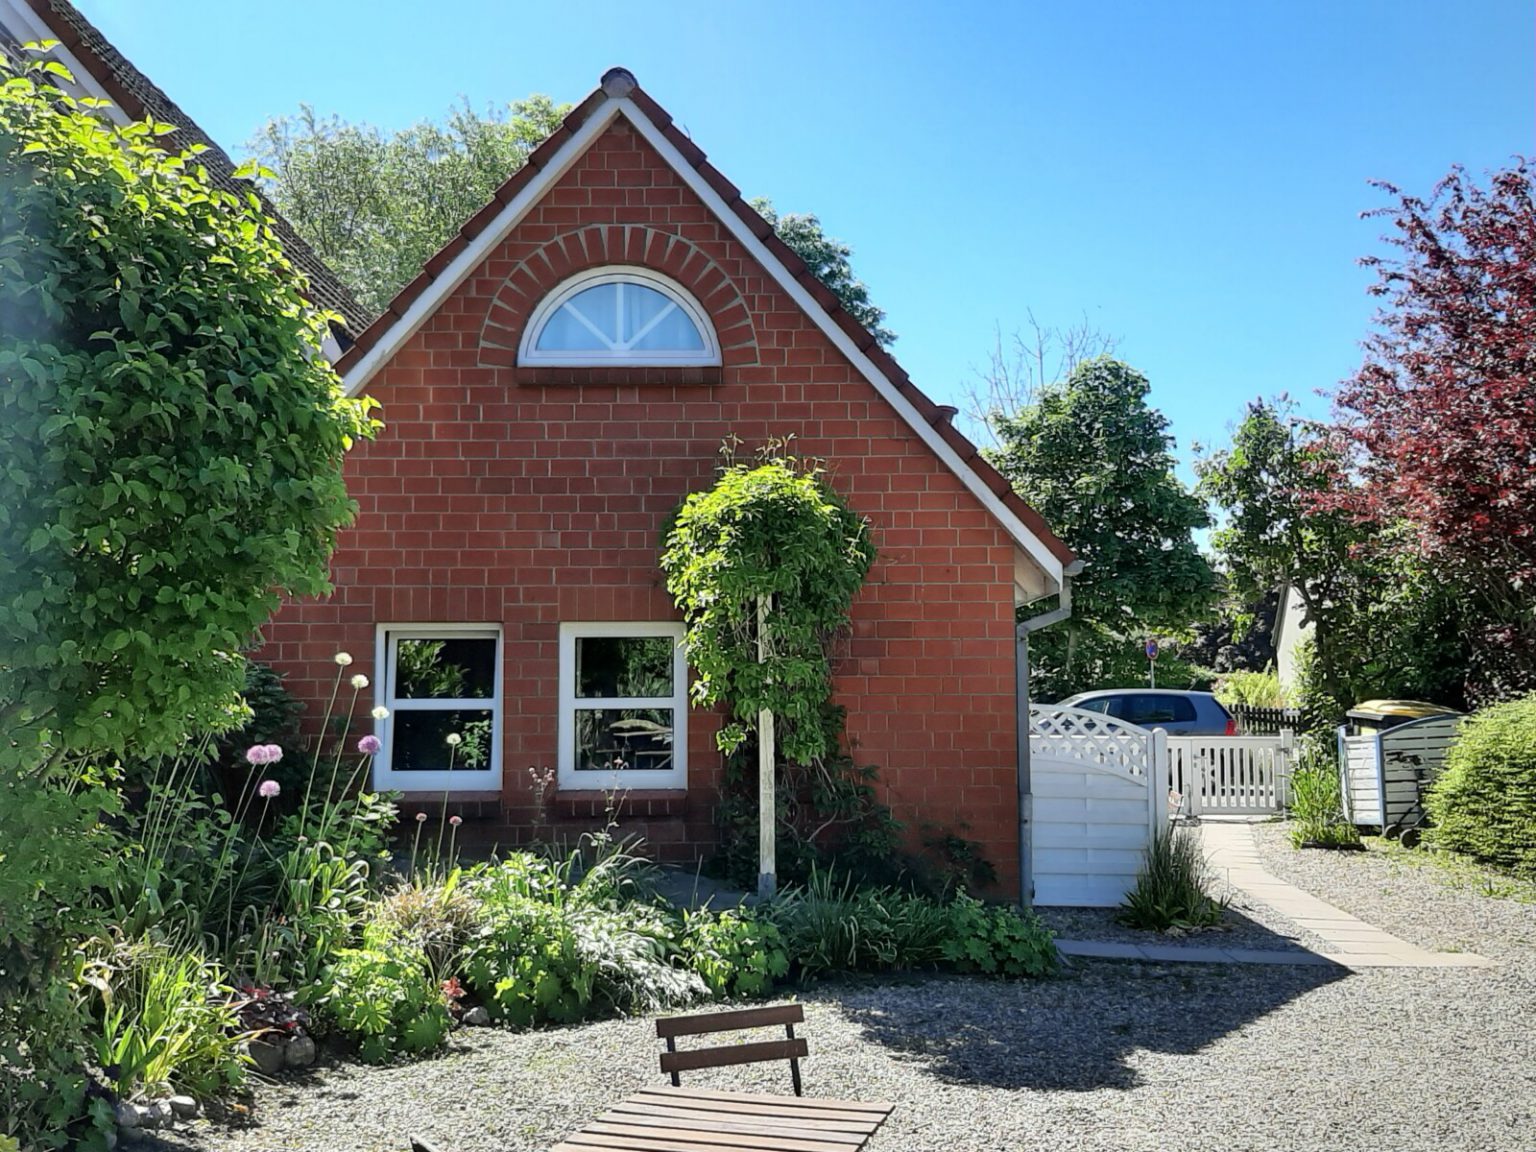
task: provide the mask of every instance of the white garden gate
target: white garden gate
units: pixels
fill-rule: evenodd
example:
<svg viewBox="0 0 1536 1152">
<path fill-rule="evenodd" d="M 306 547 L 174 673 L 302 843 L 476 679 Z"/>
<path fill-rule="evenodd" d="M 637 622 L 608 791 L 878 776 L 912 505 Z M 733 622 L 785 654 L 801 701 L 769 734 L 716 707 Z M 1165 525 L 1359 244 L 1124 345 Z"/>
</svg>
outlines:
<svg viewBox="0 0 1536 1152">
<path fill-rule="evenodd" d="M 1167 737 L 1171 783 L 1179 812 L 1189 816 L 1224 814 L 1271 814 L 1281 812 L 1289 803 L 1289 777 L 1294 735 L 1288 730 L 1276 735 L 1206 736 Z"/>
<path fill-rule="evenodd" d="M 1115 907 L 1134 885 L 1152 834 L 1168 827 L 1168 737 L 1104 715 L 1075 708 L 1035 706 L 1030 708 L 1031 865 L 1035 905 Z"/>
</svg>

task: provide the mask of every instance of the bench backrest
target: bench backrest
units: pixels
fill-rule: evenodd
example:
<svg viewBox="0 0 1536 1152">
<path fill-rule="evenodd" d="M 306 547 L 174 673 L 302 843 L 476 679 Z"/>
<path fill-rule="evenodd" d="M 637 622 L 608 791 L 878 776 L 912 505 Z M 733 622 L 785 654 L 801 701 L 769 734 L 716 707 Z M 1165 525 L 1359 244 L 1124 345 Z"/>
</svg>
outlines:
<svg viewBox="0 0 1536 1152">
<path fill-rule="evenodd" d="M 666 1017 L 656 1020 L 657 1036 L 666 1041 L 667 1051 L 660 1056 L 661 1071 L 669 1073 L 673 1087 L 680 1086 L 680 1072 L 685 1071 L 783 1059 L 789 1060 L 795 1096 L 802 1094 L 799 1060 L 808 1055 L 806 1040 L 794 1036 L 794 1026 L 804 1021 L 802 1004 L 789 1004 L 762 1008 L 735 1010 L 686 1016 Z M 680 1052 L 676 1045 L 676 1038 L 783 1025 L 786 1039 L 701 1048 Z"/>
</svg>

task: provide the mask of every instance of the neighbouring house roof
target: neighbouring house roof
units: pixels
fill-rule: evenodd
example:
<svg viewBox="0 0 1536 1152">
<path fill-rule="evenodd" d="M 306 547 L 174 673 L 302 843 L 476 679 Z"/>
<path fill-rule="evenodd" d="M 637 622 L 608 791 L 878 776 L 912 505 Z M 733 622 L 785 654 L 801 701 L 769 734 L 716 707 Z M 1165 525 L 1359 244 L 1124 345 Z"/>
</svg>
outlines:
<svg viewBox="0 0 1536 1152">
<path fill-rule="evenodd" d="M 119 52 L 68 0 L 0 0 L 0 52 L 19 62 L 19 44 L 52 39 L 60 42 L 54 53 L 68 67 L 84 92 L 110 101 L 125 123 L 149 118 L 176 126 L 179 130 L 164 139 L 179 149 L 201 144 L 207 149 L 198 157 L 214 185 L 240 196 L 255 191 L 264 212 L 274 221 L 274 229 L 288 259 L 308 279 L 311 303 L 342 315 L 346 326 L 342 344 L 366 327 L 371 315 L 252 182 L 235 176 L 236 165 L 195 121 Z"/>
<path fill-rule="evenodd" d="M 527 161 L 396 296 L 386 310 L 357 335 L 356 342 L 336 365 L 354 396 L 504 238 L 617 116 L 624 116 L 716 215 L 994 516 L 1055 585 L 1044 590 L 1054 593 L 1075 556 L 1039 515 L 983 457 L 977 447 L 953 426 L 956 408 L 936 404 L 916 386 L 905 371 L 744 198 L 625 69 L 607 71 L 598 89 L 566 116 L 560 128 L 530 154 Z"/>
</svg>

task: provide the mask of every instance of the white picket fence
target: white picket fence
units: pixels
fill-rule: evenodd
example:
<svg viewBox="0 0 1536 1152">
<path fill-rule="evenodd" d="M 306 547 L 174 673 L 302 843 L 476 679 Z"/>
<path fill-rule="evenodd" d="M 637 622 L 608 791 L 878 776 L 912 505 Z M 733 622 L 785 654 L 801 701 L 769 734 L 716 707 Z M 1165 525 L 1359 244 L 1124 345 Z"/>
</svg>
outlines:
<svg viewBox="0 0 1536 1152">
<path fill-rule="evenodd" d="M 1167 738 L 1171 787 L 1179 812 L 1189 816 L 1224 814 L 1267 814 L 1280 812 L 1289 804 L 1289 776 L 1295 736 L 1288 730 L 1276 735 L 1214 736 L 1171 736 Z"/>
</svg>

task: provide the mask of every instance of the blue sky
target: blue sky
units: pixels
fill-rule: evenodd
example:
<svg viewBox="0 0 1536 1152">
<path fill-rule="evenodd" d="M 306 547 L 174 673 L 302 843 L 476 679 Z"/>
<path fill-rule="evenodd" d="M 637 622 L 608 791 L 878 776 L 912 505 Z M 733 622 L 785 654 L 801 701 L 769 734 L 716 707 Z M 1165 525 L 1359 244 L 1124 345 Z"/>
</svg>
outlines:
<svg viewBox="0 0 1536 1152">
<path fill-rule="evenodd" d="M 1119 338 L 1118 354 L 1147 374 L 1179 444 L 1221 442 L 1251 396 L 1288 391 L 1321 413 L 1327 405 L 1313 396 L 1352 371 L 1373 310 L 1358 257 L 1375 249 L 1387 222 L 1358 216 L 1385 201 L 1366 182 L 1376 177 L 1425 194 L 1454 162 L 1480 173 L 1536 148 L 1536 7 L 1527 0 L 1291 0 L 1009 3 L 640 3 L 520 4 L 474 0 L 209 4 L 204 0 L 75 0 L 117 45 L 237 157 L 264 120 L 307 104 L 388 129 L 440 114 L 461 95 L 480 107 L 543 91 L 560 100 L 582 99 L 608 65 L 626 65 L 747 195 L 768 194 L 782 211 L 812 211 L 855 249 L 855 266 L 900 338 L 893 351 L 931 396 L 954 403 L 1000 327 L 1006 335 L 1031 311 L 1046 324 L 1087 320 Z"/>
</svg>

